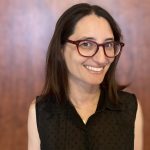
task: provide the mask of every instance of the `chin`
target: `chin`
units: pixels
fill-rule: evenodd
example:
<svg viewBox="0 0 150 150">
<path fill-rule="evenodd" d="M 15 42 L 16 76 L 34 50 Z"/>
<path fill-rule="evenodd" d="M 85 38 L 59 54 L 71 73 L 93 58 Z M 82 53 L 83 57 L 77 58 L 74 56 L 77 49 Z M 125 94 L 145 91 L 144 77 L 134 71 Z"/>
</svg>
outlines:
<svg viewBox="0 0 150 150">
<path fill-rule="evenodd" d="M 99 86 L 103 81 L 103 79 L 99 80 L 93 80 L 95 79 L 92 80 L 92 79 L 86 83 L 90 83 L 88 84 L 95 86 Z"/>
</svg>

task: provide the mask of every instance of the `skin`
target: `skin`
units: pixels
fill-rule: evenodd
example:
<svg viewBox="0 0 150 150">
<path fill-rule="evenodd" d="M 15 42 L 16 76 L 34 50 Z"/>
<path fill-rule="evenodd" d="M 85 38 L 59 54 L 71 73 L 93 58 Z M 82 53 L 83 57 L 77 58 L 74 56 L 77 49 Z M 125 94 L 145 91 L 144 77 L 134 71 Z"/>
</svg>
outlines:
<svg viewBox="0 0 150 150">
<path fill-rule="evenodd" d="M 69 74 L 69 80 L 70 94 L 69 92 L 70 99 L 79 114 L 84 122 L 85 124 L 90 116 L 95 112 L 99 98 L 100 94 L 99 84 L 103 81 L 105 75 L 114 59 L 113 58 L 109 58 L 104 55 L 103 47 L 99 47 L 99 50 L 94 56 L 90 57 L 84 57 L 80 55 L 79 54 L 77 50 L 76 45 L 69 43 L 68 42 L 63 50 L 64 56 L 68 70 Z M 101 17 L 97 17 L 96 15 L 92 14 L 87 16 L 86 16 L 79 20 L 75 27 L 74 33 L 69 37 L 69 39 L 74 41 L 82 39 L 89 39 L 94 41 L 98 43 L 104 43 L 108 41 L 112 41 L 114 38 L 111 28 L 107 20 Z M 91 70 L 88 66 L 100 69 L 100 71 Z"/>
<path fill-rule="evenodd" d="M 104 54 L 102 47 L 100 47 L 98 52 L 95 56 L 88 58 L 79 55 L 77 51 L 76 46 L 68 42 L 63 49 L 64 60 L 65 59 L 69 74 L 69 85 L 70 89 L 69 94 L 70 100 L 74 106 L 84 123 L 86 123 L 89 117 L 90 116 L 95 113 L 100 94 L 99 84 L 103 81 L 104 77 L 114 59 L 107 58 Z M 85 17 L 78 21 L 78 23 L 76 24 L 74 33 L 68 38 L 71 40 L 76 40 L 88 38 L 98 43 L 102 43 L 106 42 L 109 38 L 113 39 L 112 31 L 109 24 L 104 18 L 92 14 Z M 40 140 L 37 128 L 35 108 L 35 99 L 30 106 L 29 110 L 28 121 L 28 150 L 40 150 Z M 142 120 L 142 116 L 141 107 L 138 103 L 138 107 L 137 114 L 135 124 L 135 150 L 142 150 L 142 127 L 143 129 Z M 85 66 L 90 66 L 98 68 L 103 67 L 103 69 L 97 72 L 89 69 Z"/>
<path fill-rule="evenodd" d="M 103 48 L 99 46 L 99 51 L 92 57 L 86 57 L 80 56 L 77 50 L 76 46 L 70 43 L 67 43 L 64 49 L 64 55 L 65 59 L 69 72 L 69 79 L 83 87 L 87 89 L 88 88 L 93 89 L 98 88 L 99 84 L 102 82 L 105 75 L 110 65 L 113 60 L 112 58 L 109 58 L 104 55 Z M 101 17 L 97 17 L 97 16 L 93 14 L 93 15 L 86 16 L 83 18 L 76 24 L 74 32 L 68 39 L 74 40 L 75 41 L 81 39 L 90 39 L 98 43 L 102 43 L 106 42 L 108 38 L 109 38 L 113 39 L 114 37 L 110 26 L 107 21 L 103 18 Z M 96 71 L 92 71 L 86 68 L 87 65 L 90 66 L 98 68 L 103 67 L 105 68 L 101 71 L 97 72 Z"/>
</svg>

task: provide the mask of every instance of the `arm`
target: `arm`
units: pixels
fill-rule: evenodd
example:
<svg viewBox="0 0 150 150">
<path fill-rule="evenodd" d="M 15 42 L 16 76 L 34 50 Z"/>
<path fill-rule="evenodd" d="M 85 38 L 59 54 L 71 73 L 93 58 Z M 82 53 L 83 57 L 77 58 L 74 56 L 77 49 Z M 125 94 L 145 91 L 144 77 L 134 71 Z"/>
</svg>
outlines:
<svg viewBox="0 0 150 150">
<path fill-rule="evenodd" d="M 37 128 L 36 118 L 35 103 L 35 99 L 31 104 L 29 109 L 28 120 L 28 150 L 40 150 L 40 141 Z"/>
<path fill-rule="evenodd" d="M 135 135 L 134 146 L 134 150 L 143 150 L 143 118 L 142 113 L 141 106 L 138 101 L 138 107 L 136 116 L 135 125 Z"/>
</svg>

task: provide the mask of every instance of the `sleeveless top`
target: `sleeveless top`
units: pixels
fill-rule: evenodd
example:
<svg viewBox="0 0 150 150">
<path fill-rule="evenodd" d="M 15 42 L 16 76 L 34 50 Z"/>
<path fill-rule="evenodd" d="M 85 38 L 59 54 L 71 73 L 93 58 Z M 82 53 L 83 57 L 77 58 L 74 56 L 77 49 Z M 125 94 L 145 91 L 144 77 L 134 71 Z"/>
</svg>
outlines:
<svg viewBox="0 0 150 150">
<path fill-rule="evenodd" d="M 102 90 L 97 107 L 96 112 L 91 116 L 89 118 L 86 124 L 84 124 L 81 118 L 74 107 L 70 102 L 66 100 L 66 101 L 62 103 L 58 103 L 55 96 L 49 96 L 40 101 L 40 97 L 37 97 L 36 104 L 36 112 L 37 126 L 40 139 L 41 143 L 41 150 L 134 150 L 134 126 L 137 108 L 137 101 L 135 95 L 127 92 L 120 91 L 118 92 L 120 103 L 116 104 L 111 103 L 107 96 L 108 95 L 106 90 Z"/>
</svg>

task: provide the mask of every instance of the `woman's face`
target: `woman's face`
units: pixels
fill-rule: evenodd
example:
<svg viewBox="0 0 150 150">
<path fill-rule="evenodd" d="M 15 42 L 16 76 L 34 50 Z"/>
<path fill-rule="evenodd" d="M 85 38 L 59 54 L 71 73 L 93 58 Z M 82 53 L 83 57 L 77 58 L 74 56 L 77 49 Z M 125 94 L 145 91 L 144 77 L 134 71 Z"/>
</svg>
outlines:
<svg viewBox="0 0 150 150">
<path fill-rule="evenodd" d="M 78 53 L 76 45 L 67 42 L 64 48 L 64 56 L 65 60 L 69 73 L 69 81 L 74 82 L 78 84 L 92 85 L 97 86 L 102 83 L 103 80 L 105 75 L 114 59 L 113 58 L 109 58 L 104 55 L 104 52 L 102 46 L 101 48 L 100 46 L 98 51 L 94 56 L 90 57 L 84 57 L 82 56 Z M 110 26 L 106 19 L 102 18 L 104 17 L 99 17 L 93 14 L 86 16 L 79 20 L 76 25 L 74 31 L 74 33 L 67 39 L 74 41 L 81 40 L 85 40 L 89 39 L 98 43 L 104 43 L 109 41 L 113 41 L 114 37 Z"/>
</svg>

